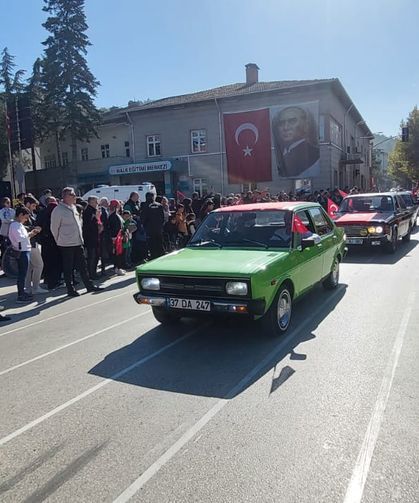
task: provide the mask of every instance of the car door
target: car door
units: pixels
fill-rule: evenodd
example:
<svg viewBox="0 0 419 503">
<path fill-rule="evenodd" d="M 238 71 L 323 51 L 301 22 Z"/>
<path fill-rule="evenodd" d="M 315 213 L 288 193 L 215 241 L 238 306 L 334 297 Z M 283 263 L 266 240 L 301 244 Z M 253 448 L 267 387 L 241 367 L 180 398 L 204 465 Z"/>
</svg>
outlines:
<svg viewBox="0 0 419 503">
<path fill-rule="evenodd" d="M 400 196 L 396 195 L 395 198 L 395 203 L 396 213 L 398 224 L 398 233 L 400 237 L 405 236 L 409 231 L 411 220 L 411 212 L 408 210 L 404 201 Z"/>
<path fill-rule="evenodd" d="M 335 255 L 337 240 L 334 230 L 334 226 L 324 209 L 320 207 L 309 208 L 309 213 L 313 221 L 317 234 L 321 237 L 321 242 L 316 246 L 319 248 L 322 258 L 322 268 L 321 279 L 325 277 L 330 273 Z"/>
<path fill-rule="evenodd" d="M 323 263 L 322 247 L 316 245 L 306 248 L 303 250 L 301 246 L 302 235 L 294 232 L 293 239 L 292 259 L 294 266 L 294 270 L 293 277 L 295 286 L 299 293 L 308 289 L 318 282 L 321 278 Z M 315 234 L 316 230 L 313 222 L 307 210 L 301 210 L 295 213 L 310 233 Z"/>
</svg>

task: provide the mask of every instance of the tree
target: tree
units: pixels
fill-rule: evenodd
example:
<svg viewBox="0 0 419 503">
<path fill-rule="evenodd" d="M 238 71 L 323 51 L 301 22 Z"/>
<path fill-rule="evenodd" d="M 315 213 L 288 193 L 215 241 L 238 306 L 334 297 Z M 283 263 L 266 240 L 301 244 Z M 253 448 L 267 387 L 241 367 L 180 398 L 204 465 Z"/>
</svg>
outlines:
<svg viewBox="0 0 419 503">
<path fill-rule="evenodd" d="M 85 32 L 88 28 L 84 11 L 84 0 L 44 0 L 45 5 L 42 9 L 50 15 L 42 26 L 51 34 L 43 43 L 45 47 L 41 78 L 45 105 L 44 113 L 47 132 L 56 136 L 59 140 L 66 134 L 70 134 L 72 155 L 71 172 L 74 182 L 77 175 L 77 141 L 87 141 L 93 136 L 97 136 L 97 127 L 100 122 L 100 115 L 94 104 L 93 100 L 96 95 L 96 88 L 100 85 L 89 69 L 85 57 L 87 53 L 87 48 L 91 45 Z M 60 164 L 60 154 L 58 154 Z"/>
<path fill-rule="evenodd" d="M 402 121 L 401 127 L 409 127 L 409 142 L 397 141 L 394 149 L 389 156 L 389 173 L 392 178 L 401 185 L 405 187 L 410 187 L 411 183 L 419 180 L 419 111 L 416 105 L 409 115 L 406 121 Z"/>
<path fill-rule="evenodd" d="M 24 70 L 19 70 L 15 71 L 16 64 L 14 62 L 14 56 L 9 53 L 6 46 L 1 53 L 0 68 L 0 85 L 2 89 L 0 93 L 0 180 L 7 174 L 7 167 L 9 160 L 9 150 L 6 123 L 6 104 L 11 98 L 13 94 L 24 90 L 24 85 L 22 81 Z"/>
</svg>

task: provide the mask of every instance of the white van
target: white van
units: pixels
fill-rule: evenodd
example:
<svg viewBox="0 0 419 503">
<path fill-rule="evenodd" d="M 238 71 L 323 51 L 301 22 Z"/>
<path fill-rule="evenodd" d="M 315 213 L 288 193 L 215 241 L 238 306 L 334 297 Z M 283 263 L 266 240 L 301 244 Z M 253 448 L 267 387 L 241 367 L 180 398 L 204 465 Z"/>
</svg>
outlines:
<svg viewBox="0 0 419 503">
<path fill-rule="evenodd" d="M 115 199 L 121 201 L 125 203 L 129 198 L 132 192 L 138 192 L 140 197 L 140 202 L 145 201 L 145 195 L 147 192 L 151 192 L 157 195 L 155 186 L 149 182 L 144 182 L 138 185 L 102 186 L 92 189 L 83 195 L 81 199 L 86 200 L 91 196 L 95 196 L 100 199 L 106 197 L 110 200 Z"/>
</svg>

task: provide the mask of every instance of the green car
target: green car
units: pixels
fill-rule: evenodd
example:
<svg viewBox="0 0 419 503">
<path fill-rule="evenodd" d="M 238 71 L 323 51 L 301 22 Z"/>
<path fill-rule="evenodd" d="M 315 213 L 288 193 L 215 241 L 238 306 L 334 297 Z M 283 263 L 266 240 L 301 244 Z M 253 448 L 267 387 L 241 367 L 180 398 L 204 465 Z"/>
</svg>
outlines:
<svg viewBox="0 0 419 503">
<path fill-rule="evenodd" d="M 332 289 L 337 287 L 339 280 L 339 265 L 346 252 L 343 229 L 337 228 L 322 207 L 316 203 L 293 202 L 240 205 L 222 208 L 209 213 L 185 248 L 139 266 L 136 271 L 139 292 L 133 296 L 137 303 L 150 305 L 157 320 L 164 324 L 172 323 L 183 317 L 191 317 L 203 314 L 247 317 L 253 320 L 260 319 L 270 333 L 281 334 L 288 329 L 291 319 L 293 302 L 321 281 L 325 288 Z"/>
</svg>

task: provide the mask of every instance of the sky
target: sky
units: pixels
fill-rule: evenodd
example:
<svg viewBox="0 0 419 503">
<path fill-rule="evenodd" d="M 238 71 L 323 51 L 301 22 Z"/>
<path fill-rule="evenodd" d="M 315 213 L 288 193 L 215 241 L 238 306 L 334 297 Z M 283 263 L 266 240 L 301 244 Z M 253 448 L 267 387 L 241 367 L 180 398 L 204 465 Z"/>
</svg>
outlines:
<svg viewBox="0 0 419 503">
<path fill-rule="evenodd" d="M 339 78 L 371 130 L 389 135 L 399 135 L 401 122 L 419 101 L 419 32 L 417 24 L 419 17 L 419 2 L 415 0 L 122 0 L 87 0 L 85 9 L 89 26 L 88 35 L 92 44 L 87 57 L 91 71 L 101 83 L 96 101 L 98 107 L 123 106 L 130 100 L 154 99 L 197 91 L 245 80 L 245 63 L 254 62 L 260 67 L 259 81 L 328 78 Z M 6 46 L 15 57 L 17 66 L 30 72 L 33 62 L 42 52 L 47 33 L 42 26 L 47 15 L 42 11 L 43 0 L 0 0 L 0 10 L 3 21 L 0 28 L 0 49 Z"/>
</svg>

